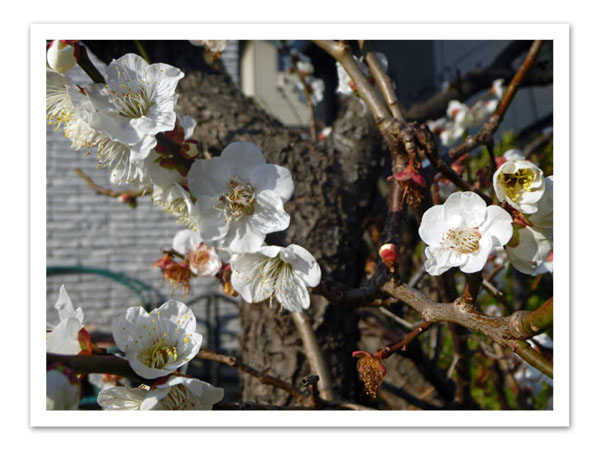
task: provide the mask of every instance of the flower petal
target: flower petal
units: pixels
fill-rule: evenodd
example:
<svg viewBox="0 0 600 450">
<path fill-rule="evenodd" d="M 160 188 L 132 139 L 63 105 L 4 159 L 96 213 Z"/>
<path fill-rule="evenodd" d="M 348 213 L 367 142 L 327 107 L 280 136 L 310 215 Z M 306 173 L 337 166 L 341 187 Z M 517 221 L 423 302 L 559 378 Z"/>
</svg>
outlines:
<svg viewBox="0 0 600 450">
<path fill-rule="evenodd" d="M 231 222 L 229 231 L 223 242 L 224 246 L 229 248 L 233 252 L 241 253 L 248 252 L 255 252 L 261 247 L 264 242 L 266 234 L 259 231 L 255 228 L 251 227 L 247 219 L 241 219 L 232 223 Z"/>
<path fill-rule="evenodd" d="M 261 192 L 265 190 L 273 191 L 276 194 L 285 202 L 290 199 L 294 191 L 294 184 L 291 174 L 288 169 L 277 165 L 269 164 L 262 164 L 254 167 L 249 175 L 249 182 L 254 188 L 256 192 Z"/>
<path fill-rule="evenodd" d="M 422 240 L 428 245 L 436 247 L 440 245 L 443 236 L 448 232 L 449 228 L 446 223 L 444 206 L 440 205 L 436 205 L 428 209 L 423 215 L 420 227 L 419 228 L 419 234 Z"/>
<path fill-rule="evenodd" d="M 174 238 L 172 245 L 173 249 L 182 255 L 187 255 L 187 253 L 197 250 L 202 242 L 198 233 L 192 230 L 187 229 L 177 232 Z"/>
<path fill-rule="evenodd" d="M 105 389 L 98 394 L 97 401 L 104 410 L 139 410 L 142 403 L 147 393 L 145 389 L 116 386 Z"/>
<path fill-rule="evenodd" d="M 210 160 L 206 160 L 200 159 L 195 161 L 192 165 L 188 173 L 188 185 L 191 192 L 195 197 L 204 196 L 210 196 L 221 195 L 229 190 L 229 180 L 232 175 L 235 175 L 227 163 L 222 160 L 223 159 L 218 157 Z"/>
<path fill-rule="evenodd" d="M 487 206 L 487 215 L 485 220 L 480 229 L 481 235 L 489 234 L 492 240 L 492 246 L 502 246 L 508 243 L 511 238 L 513 233 L 512 218 L 510 214 L 500 207 L 495 205 Z"/>
<path fill-rule="evenodd" d="M 245 182 L 249 182 L 249 178 L 251 173 L 255 167 L 266 164 L 265 159 L 259 147 L 251 143 L 245 142 L 235 142 L 228 145 L 219 156 L 224 162 L 225 160 L 231 169 L 232 174 L 242 178 Z"/>
<path fill-rule="evenodd" d="M 290 244 L 287 248 L 281 251 L 280 257 L 283 261 L 292 265 L 293 272 L 297 276 L 307 285 L 311 287 L 314 287 L 318 285 L 321 279 L 321 270 L 319 265 L 311 253 L 299 245 L 294 244 Z"/>
<path fill-rule="evenodd" d="M 463 227 L 473 228 L 478 227 L 484 222 L 486 215 L 486 210 L 487 206 L 484 200 L 477 194 L 473 192 L 455 192 L 449 196 L 443 206 L 447 224 L 449 225 L 449 228 Z"/>
<path fill-rule="evenodd" d="M 482 236 L 479 242 L 479 249 L 475 252 L 468 254 L 465 262 L 459 266 L 461 271 L 465 273 L 473 273 L 482 270 L 486 263 L 493 246 L 491 236 L 486 234 Z"/>
<path fill-rule="evenodd" d="M 285 230 L 289 227 L 290 217 L 285 210 L 281 198 L 273 191 L 262 191 L 256 195 L 256 202 L 253 214 L 249 216 L 248 223 L 252 228 L 261 233 L 268 234 L 274 232 Z"/>
<path fill-rule="evenodd" d="M 303 281 L 300 277 L 293 275 L 291 279 L 284 283 L 280 283 L 280 287 L 275 294 L 278 300 L 284 308 L 292 312 L 300 312 L 310 306 L 310 296 L 306 287 Z"/>
</svg>

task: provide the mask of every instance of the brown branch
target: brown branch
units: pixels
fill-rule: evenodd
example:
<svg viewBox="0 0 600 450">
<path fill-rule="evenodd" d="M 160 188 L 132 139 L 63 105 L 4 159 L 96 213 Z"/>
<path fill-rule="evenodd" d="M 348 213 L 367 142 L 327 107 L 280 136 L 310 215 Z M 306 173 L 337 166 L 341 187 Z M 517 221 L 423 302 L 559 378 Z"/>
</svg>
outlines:
<svg viewBox="0 0 600 450">
<path fill-rule="evenodd" d="M 506 317 L 499 317 L 489 316 L 477 311 L 473 305 L 465 302 L 460 297 L 451 303 L 436 303 L 419 291 L 391 280 L 382 287 L 381 291 L 405 303 L 418 312 L 426 322 L 446 322 L 456 324 L 489 337 L 501 346 L 510 348 L 529 362 L 545 374 L 552 373 L 547 369 L 552 365 L 546 361 L 544 364 L 542 355 L 533 359 L 532 353 L 522 346 L 523 340 L 532 337 L 532 334 L 527 332 L 525 324 L 543 317 L 546 322 L 550 314 L 550 300 L 537 310 L 532 313 L 524 311 L 518 311 Z M 531 313 L 535 319 L 531 319 Z"/>
<path fill-rule="evenodd" d="M 317 384 L 319 380 L 319 375 L 309 375 L 301 379 L 301 384 L 308 387 L 309 393 L 310 402 L 310 406 L 314 408 L 318 407 L 321 401 Z"/>
<path fill-rule="evenodd" d="M 552 362 L 547 360 L 543 355 L 535 350 L 525 341 L 514 341 L 512 349 L 516 353 L 526 362 L 547 376 L 553 379 L 553 366 Z"/>
<path fill-rule="evenodd" d="M 318 383 L 323 399 L 329 401 L 334 400 L 333 383 L 331 377 L 331 373 L 326 361 L 311 324 L 310 320 L 306 314 L 299 312 L 291 314 L 292 318 L 301 337 L 304 347 L 306 356 L 313 372 L 317 373 L 319 378 Z"/>
<path fill-rule="evenodd" d="M 63 355 L 48 353 L 46 354 L 47 364 L 59 363 L 68 367 L 76 374 L 106 373 L 123 377 L 145 384 L 151 385 L 154 381 L 146 379 L 136 374 L 130 367 L 128 360 L 112 355 Z"/>
<path fill-rule="evenodd" d="M 330 40 L 313 40 L 314 43 L 326 52 L 342 65 L 354 83 L 357 91 L 360 97 L 371 111 L 375 120 L 376 124 L 380 130 L 384 129 L 391 121 L 392 117 L 385 103 L 379 95 L 377 91 L 369 82 L 366 77 L 362 72 L 357 62 L 353 57 L 350 47 L 347 44 Z"/>
<path fill-rule="evenodd" d="M 478 68 L 466 74 L 462 74 L 460 78 L 451 84 L 449 89 L 435 94 L 426 100 L 410 105 L 406 114 L 408 120 L 424 121 L 430 119 L 435 119 L 445 114 L 449 100 L 464 100 L 491 86 L 494 80 L 499 79 L 509 80 L 513 78 L 516 72 L 511 66 L 512 62 L 529 48 L 531 41 L 516 41 L 508 44 L 504 51 L 486 68 Z M 522 86 L 542 86 L 552 83 L 553 77 L 553 69 L 532 68 L 523 81 Z"/>
<path fill-rule="evenodd" d="M 113 198 L 125 198 L 134 199 L 138 197 L 148 195 L 152 193 L 152 188 L 141 189 L 137 190 L 113 190 L 109 188 L 105 188 L 98 185 L 87 175 L 79 168 L 75 168 L 74 170 L 77 174 L 80 177 L 87 183 L 89 187 L 99 195 L 107 196 Z"/>
<path fill-rule="evenodd" d="M 422 333 L 428 329 L 434 324 L 433 322 L 423 321 L 413 330 L 406 334 L 406 335 L 401 341 L 397 343 L 378 350 L 375 354 L 380 359 L 386 359 L 394 353 L 400 350 L 405 352 L 408 344 Z"/>
<path fill-rule="evenodd" d="M 533 65 L 540 51 L 543 41 L 538 40 L 534 41 L 525 59 L 508 86 L 496 110 L 484 124 L 478 133 L 474 136 L 470 136 L 461 144 L 449 150 L 448 155 L 453 160 L 489 142 L 493 135 L 497 130 L 504 117 L 504 116 L 524 78 Z"/>
<path fill-rule="evenodd" d="M 405 124 L 406 120 L 393 87 L 391 79 L 385 72 L 379 63 L 374 53 L 369 49 L 364 40 L 359 40 L 359 45 L 364 54 L 365 60 L 374 78 L 386 101 L 388 107 L 394 118 L 398 120 L 401 124 Z"/>
<path fill-rule="evenodd" d="M 552 141 L 553 137 L 553 133 L 552 132 L 542 135 L 537 138 L 530 143 L 523 149 L 523 153 L 525 157 L 525 160 L 529 158 L 531 154 L 542 148 Z"/>
<path fill-rule="evenodd" d="M 442 160 L 439 154 L 439 150 L 431 132 L 427 126 L 423 124 L 418 128 L 417 137 L 428 159 L 433 167 L 459 188 L 464 191 L 470 191 L 475 192 L 483 198 L 487 204 L 491 204 L 492 200 L 489 196 L 479 190 L 474 188 L 451 168 L 452 167 Z"/>
<path fill-rule="evenodd" d="M 290 383 L 274 377 L 249 366 L 236 358 L 237 357 L 218 354 L 205 350 L 200 350 L 195 358 L 203 360 L 208 360 L 212 361 L 235 368 L 256 378 L 262 383 L 276 387 L 285 391 L 301 402 L 303 402 L 306 398 L 304 393 Z"/>
</svg>

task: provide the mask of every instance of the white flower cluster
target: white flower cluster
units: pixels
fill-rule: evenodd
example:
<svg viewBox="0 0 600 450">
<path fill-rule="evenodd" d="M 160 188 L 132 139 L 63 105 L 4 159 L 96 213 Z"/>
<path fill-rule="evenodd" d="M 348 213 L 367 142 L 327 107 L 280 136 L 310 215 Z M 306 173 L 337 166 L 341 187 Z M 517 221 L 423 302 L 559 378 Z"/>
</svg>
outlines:
<svg viewBox="0 0 600 450">
<path fill-rule="evenodd" d="M 303 103 L 307 102 L 306 96 L 307 92 L 311 99 L 313 106 L 322 101 L 324 97 L 325 85 L 323 80 L 314 76 L 314 67 L 307 56 L 298 52 L 293 55 L 292 61 L 296 61 L 295 66 L 291 69 L 297 74 L 298 78 L 295 86 L 299 101 Z"/>
<path fill-rule="evenodd" d="M 129 182 L 141 189 L 152 189 L 155 203 L 168 212 L 185 220 L 187 195 L 182 167 L 169 151 L 158 144 L 157 135 L 162 133 L 180 147 L 181 158 L 192 160 L 198 155 L 197 143 L 190 139 L 196 124 L 190 117 L 179 118 L 174 111 L 177 100 L 176 86 L 184 74 L 178 68 L 165 64 L 149 64 L 136 54 L 128 54 L 108 64 L 105 75 L 106 83 L 75 84 L 68 76 L 48 67 L 46 73 L 46 98 L 49 123 L 62 128 L 75 150 L 89 152 L 97 149 L 98 166 L 109 168 L 112 183 Z M 47 53 L 50 66 L 58 66 L 51 51 L 59 45 L 52 45 Z"/>
<path fill-rule="evenodd" d="M 464 273 L 474 273 L 482 270 L 492 252 L 504 247 L 509 260 L 518 271 L 532 275 L 551 270 L 553 227 L 553 176 L 544 178 L 542 171 L 530 161 L 524 160 L 521 151 L 509 150 L 504 155 L 503 162 L 494 174 L 493 183 L 496 196 L 500 202 L 505 202 L 517 211 L 512 215 L 499 206 L 488 206 L 480 196 L 472 192 L 458 192 L 451 194 L 443 205 L 435 205 L 424 213 L 419 230 L 420 237 L 427 245 L 425 252 L 427 258 L 425 266 L 428 273 L 435 276 L 440 275 L 452 267 L 459 267 Z"/>
<path fill-rule="evenodd" d="M 132 307 L 113 321 L 113 336 L 116 344 L 124 354 L 134 372 L 141 377 L 148 379 L 158 379 L 153 386 L 142 385 L 138 387 L 116 386 L 111 383 L 105 384 L 98 397 L 99 404 L 105 409 L 154 409 L 212 409 L 212 405 L 223 399 L 224 391 L 200 380 L 174 373 L 178 368 L 187 363 L 198 353 L 203 337 L 196 332 L 196 320 L 192 310 L 181 302 L 171 300 L 149 313 L 140 307 Z M 83 313 L 81 308 L 75 309 L 63 285 L 56 306 L 61 322 L 47 335 L 47 353 L 79 354 L 81 349 L 77 338 L 83 327 Z M 81 388 L 79 381 L 70 370 L 63 367 L 49 367 L 47 373 L 47 409 L 77 409 Z"/>
<path fill-rule="evenodd" d="M 206 160 L 199 158 L 198 144 L 190 139 L 196 122 L 189 117 L 179 118 L 175 112 L 177 83 L 184 76 L 180 70 L 166 64 L 149 64 L 136 54 L 128 54 L 110 63 L 106 70 L 106 83 L 74 84 L 66 75 L 47 68 L 47 106 L 50 123 L 61 126 L 77 150 L 97 148 L 99 164 L 110 167 L 112 181 L 119 182 L 123 179 L 142 188 L 152 188 L 154 203 L 167 212 L 174 215 L 195 231 L 182 233 L 175 237 L 173 249 L 185 258 L 184 263 L 175 263 L 170 256 L 155 263 L 176 282 L 189 286 L 189 274 L 213 276 L 218 272 L 223 261 L 231 263 L 233 286 L 247 302 L 256 302 L 275 297 L 290 311 L 298 311 L 309 306 L 308 286 L 315 286 L 320 280 L 320 269 L 312 255 L 297 245 L 286 247 L 263 247 L 267 234 L 288 229 L 290 218 L 282 206 L 293 194 L 294 186 L 289 170 L 276 165 L 267 164 L 259 148 L 249 143 L 232 143 L 217 157 Z M 312 76 L 312 64 L 299 56 L 296 70 L 306 77 Z M 221 51 L 225 41 L 201 41 L 213 51 Z M 179 157 L 174 157 L 165 138 L 178 148 Z M 183 166 L 178 158 L 186 158 L 190 164 Z M 257 267 L 247 264 L 248 260 L 254 260 Z"/>
<path fill-rule="evenodd" d="M 478 126 L 484 123 L 488 116 L 494 112 L 504 92 L 503 82 L 502 78 L 494 81 L 492 86 L 487 96 L 477 101 L 470 107 L 456 100 L 451 100 L 448 105 L 446 113 L 446 117 L 428 121 L 427 125 L 432 132 L 439 135 L 441 143 L 445 146 L 450 146 L 454 144 L 462 138 L 464 134 L 469 128 Z"/>
<path fill-rule="evenodd" d="M 216 249 L 223 260 L 230 263 L 232 272 L 231 284 L 246 302 L 254 303 L 273 298 L 277 299 L 285 309 L 296 312 L 308 307 L 310 302 L 307 286 L 314 287 L 319 283 L 321 274 L 319 266 L 312 255 L 302 247 L 292 244 L 287 247 L 265 246 L 264 242 L 267 234 L 288 229 L 290 218 L 283 205 L 293 195 L 294 185 L 290 173 L 286 168 L 266 163 L 261 151 L 254 144 L 235 142 L 226 147 L 220 156 L 209 160 L 196 160 L 188 173 L 188 184 L 195 201 L 190 210 L 190 218 L 199 235 L 198 241 Z"/>
</svg>

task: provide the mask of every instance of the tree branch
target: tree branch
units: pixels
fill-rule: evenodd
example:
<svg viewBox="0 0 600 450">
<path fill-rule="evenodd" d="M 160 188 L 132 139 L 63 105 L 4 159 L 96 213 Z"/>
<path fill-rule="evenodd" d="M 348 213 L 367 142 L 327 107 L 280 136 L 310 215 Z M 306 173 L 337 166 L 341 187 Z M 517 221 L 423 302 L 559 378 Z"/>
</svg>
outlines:
<svg viewBox="0 0 600 450">
<path fill-rule="evenodd" d="M 393 117 L 403 124 L 407 123 L 405 117 L 394 90 L 391 79 L 385 72 L 379 63 L 375 55 L 368 47 L 364 40 L 359 40 L 359 45 L 364 54 L 365 60 L 374 78 L 386 101 L 389 109 Z"/>
<path fill-rule="evenodd" d="M 292 318 L 302 339 L 306 355 L 312 370 L 317 374 L 319 378 L 318 385 L 324 399 L 328 401 L 334 400 L 333 384 L 331 379 L 331 375 L 330 371 L 311 325 L 310 320 L 306 315 L 301 313 L 291 313 Z"/>
<path fill-rule="evenodd" d="M 151 187 L 145 189 L 135 190 L 113 190 L 109 188 L 104 188 L 98 185 L 87 175 L 79 168 L 75 168 L 74 170 L 88 185 L 91 189 L 95 191 L 98 195 L 102 195 L 107 196 L 113 198 L 122 198 L 133 199 L 137 197 L 149 195 L 153 192 Z"/>
<path fill-rule="evenodd" d="M 237 357 L 218 354 L 205 350 L 200 350 L 195 358 L 197 359 L 214 361 L 227 366 L 233 367 L 258 379 L 261 383 L 273 386 L 289 393 L 297 400 L 303 402 L 306 398 L 304 393 L 290 383 L 269 375 L 254 368 L 249 366 L 236 358 Z"/>
<path fill-rule="evenodd" d="M 451 159 L 456 159 L 482 145 L 486 144 L 497 130 L 501 122 L 517 91 L 521 85 L 525 76 L 532 67 L 540 51 L 543 41 L 539 40 L 533 42 L 529 51 L 525 59 L 509 84 L 496 110 L 484 124 L 478 133 L 474 137 L 470 136 L 461 144 L 449 150 L 448 154 Z"/>
<path fill-rule="evenodd" d="M 361 98 L 372 112 L 376 124 L 380 130 L 385 127 L 392 117 L 385 103 L 381 98 L 376 90 L 368 81 L 353 56 L 350 48 L 347 44 L 330 40 L 313 40 L 312 42 L 321 48 L 342 65 L 356 86 L 356 90 Z"/>
</svg>

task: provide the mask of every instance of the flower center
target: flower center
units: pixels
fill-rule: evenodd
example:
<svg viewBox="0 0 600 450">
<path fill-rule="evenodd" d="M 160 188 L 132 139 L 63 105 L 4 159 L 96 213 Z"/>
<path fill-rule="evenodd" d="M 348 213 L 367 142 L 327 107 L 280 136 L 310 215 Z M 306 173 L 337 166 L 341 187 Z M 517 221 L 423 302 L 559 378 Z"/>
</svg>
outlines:
<svg viewBox="0 0 600 450">
<path fill-rule="evenodd" d="M 176 361 L 177 359 L 177 346 L 166 346 L 164 338 L 158 341 L 151 347 L 143 350 L 140 354 L 140 359 L 143 364 L 148 367 L 158 369 L 162 369 L 167 365 Z"/>
<path fill-rule="evenodd" d="M 209 248 L 202 244 L 197 250 L 193 251 L 188 254 L 188 259 L 189 265 L 196 268 L 200 268 L 204 266 L 208 262 L 210 258 L 210 253 Z"/>
<path fill-rule="evenodd" d="M 122 115 L 131 118 L 139 118 L 147 115 L 151 108 L 156 103 L 152 101 L 153 97 L 153 90 L 149 83 L 144 79 L 133 80 L 129 78 L 127 73 L 122 71 L 117 67 L 116 69 L 118 76 L 120 90 L 114 91 L 109 88 L 109 92 L 113 103 Z"/>
<path fill-rule="evenodd" d="M 169 393 L 161 401 L 162 405 L 165 410 L 177 410 L 196 409 L 197 404 L 193 396 L 188 389 L 181 385 L 176 385 L 170 389 Z"/>
<path fill-rule="evenodd" d="M 252 185 L 239 182 L 234 179 L 230 179 L 230 191 L 219 198 L 223 205 L 221 209 L 227 222 L 239 220 L 244 215 L 249 215 L 253 214 L 256 201 L 256 197 L 254 189 Z"/>
<path fill-rule="evenodd" d="M 287 287 L 293 271 L 292 266 L 288 263 L 284 262 L 279 256 L 272 258 L 267 258 L 264 262 L 260 263 L 255 276 L 260 280 L 259 282 L 262 289 L 272 292 L 271 296 L 276 295 Z"/>
<path fill-rule="evenodd" d="M 520 169 L 513 173 L 506 173 L 502 174 L 502 184 L 507 195 L 511 200 L 516 201 L 521 197 L 523 191 L 531 191 L 531 186 L 535 179 L 535 173 L 530 169 Z"/>
<path fill-rule="evenodd" d="M 450 229 L 444 236 L 442 240 L 442 246 L 449 249 L 465 254 L 473 253 L 479 249 L 479 242 L 481 238 L 481 234 L 475 229 Z"/>
</svg>

